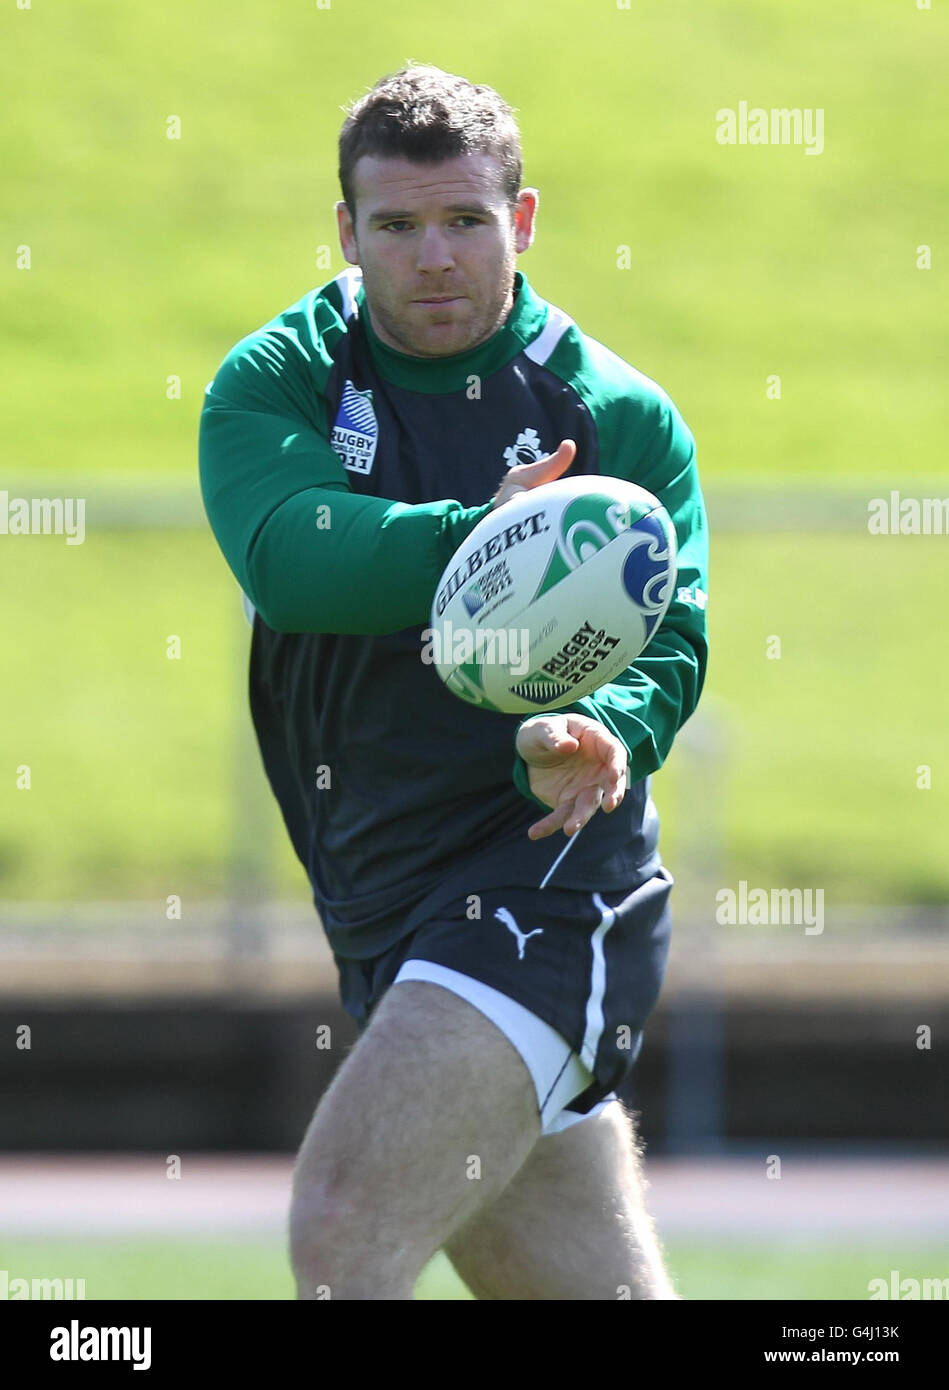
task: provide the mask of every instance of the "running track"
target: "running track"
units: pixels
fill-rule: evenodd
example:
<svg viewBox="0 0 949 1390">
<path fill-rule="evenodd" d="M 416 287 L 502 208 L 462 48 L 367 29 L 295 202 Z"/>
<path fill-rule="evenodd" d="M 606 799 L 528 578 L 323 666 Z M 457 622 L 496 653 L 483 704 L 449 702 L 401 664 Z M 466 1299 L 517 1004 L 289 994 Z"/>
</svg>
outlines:
<svg viewBox="0 0 949 1390">
<path fill-rule="evenodd" d="M 726 1232 L 812 1241 L 819 1237 L 875 1238 L 897 1234 L 925 1240 L 949 1239 L 949 1159 L 861 1158 L 824 1159 L 783 1157 L 780 1180 L 766 1177 L 764 1149 L 760 1159 L 657 1158 L 647 1162 L 649 1205 L 661 1235 L 713 1235 Z M 88 1156 L 34 1155 L 0 1156 L 0 1233 L 62 1236 L 149 1233 L 157 1235 L 283 1233 L 288 1205 L 293 1155 L 195 1155 L 181 1154 L 181 1179 L 167 1179 L 164 1155 Z"/>
</svg>

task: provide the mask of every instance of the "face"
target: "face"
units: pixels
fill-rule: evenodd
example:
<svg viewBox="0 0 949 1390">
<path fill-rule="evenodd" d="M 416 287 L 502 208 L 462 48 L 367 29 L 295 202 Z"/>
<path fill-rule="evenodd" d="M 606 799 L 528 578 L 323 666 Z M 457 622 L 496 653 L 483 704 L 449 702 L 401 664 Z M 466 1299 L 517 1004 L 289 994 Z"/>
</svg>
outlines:
<svg viewBox="0 0 949 1390">
<path fill-rule="evenodd" d="M 346 260 L 362 267 L 364 288 L 374 330 L 384 343 L 402 352 L 419 357 L 439 357 L 471 349 L 494 333 L 511 311 L 515 257 L 531 245 L 538 197 L 536 189 L 521 190 L 513 211 L 503 194 L 501 165 L 492 155 L 468 154 L 433 165 L 420 165 L 401 158 L 362 156 L 354 168 L 355 226 L 345 202 L 336 205 L 341 246 Z"/>
</svg>

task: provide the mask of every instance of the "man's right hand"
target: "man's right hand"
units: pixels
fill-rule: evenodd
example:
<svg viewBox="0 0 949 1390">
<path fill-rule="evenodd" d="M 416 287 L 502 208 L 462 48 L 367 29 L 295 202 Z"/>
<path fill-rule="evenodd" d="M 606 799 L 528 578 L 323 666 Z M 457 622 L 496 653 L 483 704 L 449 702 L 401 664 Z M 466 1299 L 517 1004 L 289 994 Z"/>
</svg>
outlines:
<svg viewBox="0 0 949 1390">
<path fill-rule="evenodd" d="M 576 442 L 570 439 L 561 440 L 556 452 L 528 464 L 513 465 L 502 481 L 493 499 L 493 509 L 498 508 L 521 492 L 555 480 L 565 473 L 572 463 L 576 454 Z"/>
</svg>

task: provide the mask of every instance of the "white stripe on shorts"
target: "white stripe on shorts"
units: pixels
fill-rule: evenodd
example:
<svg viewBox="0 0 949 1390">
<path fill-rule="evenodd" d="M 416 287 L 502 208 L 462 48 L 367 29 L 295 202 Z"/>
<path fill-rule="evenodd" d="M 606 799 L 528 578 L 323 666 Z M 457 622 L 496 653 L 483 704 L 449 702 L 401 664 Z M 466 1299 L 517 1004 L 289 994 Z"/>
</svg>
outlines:
<svg viewBox="0 0 949 1390">
<path fill-rule="evenodd" d="M 580 1056 L 592 1073 L 595 1064 L 597 1050 L 605 1028 L 603 1005 L 606 989 L 606 964 L 603 944 L 605 936 L 616 921 L 616 912 L 606 905 L 599 893 L 593 893 L 593 901 L 601 915 L 601 922 L 594 931 L 591 942 L 593 955 L 591 975 L 591 987 L 586 1009 L 586 1026 Z"/>
</svg>

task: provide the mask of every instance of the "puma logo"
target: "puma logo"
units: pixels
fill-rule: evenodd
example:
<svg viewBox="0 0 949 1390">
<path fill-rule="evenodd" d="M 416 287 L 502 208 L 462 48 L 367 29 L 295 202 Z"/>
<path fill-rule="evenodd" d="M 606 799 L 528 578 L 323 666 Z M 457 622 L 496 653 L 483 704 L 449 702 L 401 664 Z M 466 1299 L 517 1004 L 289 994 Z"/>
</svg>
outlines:
<svg viewBox="0 0 949 1390">
<path fill-rule="evenodd" d="M 518 952 L 518 959 L 523 961 L 526 942 L 535 935 L 543 934 L 543 929 L 535 929 L 525 934 L 521 930 L 511 912 L 503 907 L 499 907 L 493 915 L 504 924 L 517 940 Z"/>
</svg>

